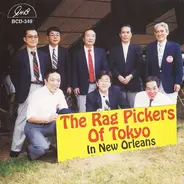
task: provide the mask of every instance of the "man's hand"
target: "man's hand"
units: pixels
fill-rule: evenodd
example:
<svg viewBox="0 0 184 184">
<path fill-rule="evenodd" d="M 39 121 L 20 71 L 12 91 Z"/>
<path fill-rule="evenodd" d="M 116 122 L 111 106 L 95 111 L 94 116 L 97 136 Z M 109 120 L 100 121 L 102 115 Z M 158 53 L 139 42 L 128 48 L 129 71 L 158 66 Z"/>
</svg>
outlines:
<svg viewBox="0 0 184 184">
<path fill-rule="evenodd" d="M 123 76 L 119 75 L 118 78 L 118 80 L 122 83 L 124 83 L 125 78 Z"/>
<path fill-rule="evenodd" d="M 176 84 L 174 86 L 174 90 L 175 92 L 179 92 L 180 88 L 181 88 L 180 85 Z"/>
<path fill-rule="evenodd" d="M 72 93 L 72 88 L 70 87 L 67 88 L 67 93 L 70 94 Z"/>
<path fill-rule="evenodd" d="M 80 93 L 80 89 L 79 88 L 75 88 L 74 91 L 74 92 L 77 97 Z"/>
<path fill-rule="evenodd" d="M 127 84 L 128 84 L 133 77 L 131 73 L 130 75 L 126 76 L 124 82 L 122 83 Z"/>
</svg>

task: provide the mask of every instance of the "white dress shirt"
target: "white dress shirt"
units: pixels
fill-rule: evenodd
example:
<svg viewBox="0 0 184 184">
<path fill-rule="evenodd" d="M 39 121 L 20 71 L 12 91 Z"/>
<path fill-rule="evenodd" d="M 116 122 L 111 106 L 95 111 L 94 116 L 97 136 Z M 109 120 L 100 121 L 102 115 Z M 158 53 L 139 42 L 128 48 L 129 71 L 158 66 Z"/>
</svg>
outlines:
<svg viewBox="0 0 184 184">
<path fill-rule="evenodd" d="M 123 54 L 124 52 L 125 64 L 126 62 L 128 52 L 128 50 L 130 43 L 125 44 L 123 43 L 122 42 Z"/>
<path fill-rule="evenodd" d="M 31 53 L 32 51 L 36 52 L 36 56 L 39 70 L 39 80 L 42 81 L 43 81 L 42 74 L 41 73 L 40 64 L 38 56 L 38 54 L 37 50 L 32 50 L 28 48 L 27 48 L 29 60 L 30 68 L 31 77 L 31 81 L 36 81 L 36 78 L 34 74 L 33 63 L 33 55 Z"/>
<path fill-rule="evenodd" d="M 162 59 L 163 57 L 166 44 L 167 40 L 166 39 L 163 43 L 157 42 L 157 46 L 158 60 L 159 67 L 161 67 L 162 63 Z"/>
<path fill-rule="evenodd" d="M 135 98 L 134 107 L 149 107 L 150 101 L 150 100 L 149 96 L 148 96 L 146 91 L 142 91 L 142 92 L 137 93 Z M 169 97 L 159 92 L 158 93 L 153 100 L 151 104 L 151 106 L 161 106 L 174 104 Z"/>
<path fill-rule="evenodd" d="M 109 102 L 108 91 L 106 95 L 103 94 L 99 91 L 101 98 L 102 105 L 102 109 L 103 111 L 106 110 L 110 110 L 110 108 L 108 104 L 106 102 L 107 100 L 109 104 Z"/>
<path fill-rule="evenodd" d="M 91 50 L 90 48 L 91 52 L 90 51 L 91 54 L 93 63 L 94 73 L 95 76 L 95 63 L 94 51 L 94 47 L 92 46 Z M 89 50 L 85 45 L 84 48 L 87 64 L 88 68 L 89 71 L 89 67 L 88 54 L 88 50 Z M 95 78 L 96 78 L 97 77 L 95 77 Z"/>
<path fill-rule="evenodd" d="M 55 49 L 55 54 L 58 61 L 58 45 L 55 47 L 51 47 L 53 46 L 49 45 L 49 48 L 51 63 L 52 61 L 53 63 L 52 57 L 53 53 L 53 49 Z M 53 65 L 53 64 L 52 62 L 52 67 Z"/>
<path fill-rule="evenodd" d="M 51 93 L 46 86 L 43 86 L 32 93 L 30 97 L 28 102 L 27 119 L 31 119 L 29 118 L 34 117 L 43 118 L 48 117 L 52 115 L 55 115 L 57 110 L 65 108 L 69 108 L 67 104 L 63 93 L 62 90 L 58 89 L 56 93 Z"/>
</svg>

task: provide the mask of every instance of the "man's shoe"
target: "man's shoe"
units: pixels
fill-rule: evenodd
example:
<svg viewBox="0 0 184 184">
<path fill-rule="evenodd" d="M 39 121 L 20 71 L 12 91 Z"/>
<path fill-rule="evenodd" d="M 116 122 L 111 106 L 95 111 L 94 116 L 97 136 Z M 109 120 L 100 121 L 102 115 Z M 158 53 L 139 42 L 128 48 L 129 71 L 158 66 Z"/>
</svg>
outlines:
<svg viewBox="0 0 184 184">
<path fill-rule="evenodd" d="M 20 152 L 15 151 L 11 151 L 9 156 L 12 158 L 17 158 L 19 156 Z"/>
</svg>

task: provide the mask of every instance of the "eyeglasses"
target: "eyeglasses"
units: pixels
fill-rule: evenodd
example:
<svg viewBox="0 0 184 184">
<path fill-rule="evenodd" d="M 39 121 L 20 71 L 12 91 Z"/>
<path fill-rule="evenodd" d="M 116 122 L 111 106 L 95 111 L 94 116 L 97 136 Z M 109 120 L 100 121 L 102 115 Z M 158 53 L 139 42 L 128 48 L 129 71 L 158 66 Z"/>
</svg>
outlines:
<svg viewBox="0 0 184 184">
<path fill-rule="evenodd" d="M 100 83 L 110 83 L 110 80 L 99 80 Z"/>
<path fill-rule="evenodd" d="M 58 34 L 51 34 L 53 33 L 49 34 L 49 36 L 54 37 L 59 37 L 60 36 L 59 32 Z"/>
<path fill-rule="evenodd" d="M 34 39 L 32 38 L 37 39 L 38 39 L 38 35 L 27 35 L 26 37 L 30 39 Z"/>
</svg>

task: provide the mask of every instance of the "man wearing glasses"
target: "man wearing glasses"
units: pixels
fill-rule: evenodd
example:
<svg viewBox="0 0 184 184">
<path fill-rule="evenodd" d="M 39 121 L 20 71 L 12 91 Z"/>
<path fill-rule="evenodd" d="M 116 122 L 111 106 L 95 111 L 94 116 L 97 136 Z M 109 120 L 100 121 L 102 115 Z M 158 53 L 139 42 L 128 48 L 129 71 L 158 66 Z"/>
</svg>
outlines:
<svg viewBox="0 0 184 184">
<path fill-rule="evenodd" d="M 18 111 L 18 115 L 15 124 L 13 135 L 12 145 L 11 148 L 10 157 L 18 157 L 22 148 L 23 143 L 25 139 L 24 131 L 24 127 L 26 123 L 26 114 L 28 103 L 28 99 L 32 92 L 37 89 L 43 86 L 43 76 L 45 72 L 49 69 L 49 64 L 48 55 L 43 52 L 39 50 L 37 50 L 38 39 L 38 35 L 37 31 L 33 28 L 28 28 L 30 29 L 26 29 L 24 35 L 23 39 L 27 48 L 23 49 L 16 53 L 16 54 L 12 60 L 11 67 L 11 79 L 15 87 L 16 92 L 15 101 L 19 104 Z"/>
<path fill-rule="evenodd" d="M 49 54 L 50 58 L 50 62 L 52 66 L 52 68 L 56 70 L 60 73 L 61 77 L 61 85 L 60 87 L 63 91 L 66 95 L 66 93 L 71 94 L 72 90 L 71 85 L 71 68 L 70 59 L 68 54 L 68 50 L 65 48 L 61 47 L 58 45 L 60 41 L 60 31 L 58 27 L 50 27 L 49 29 L 48 27 L 46 34 L 47 34 L 47 38 L 49 42 L 49 44 L 45 46 L 40 48 L 43 51 Z"/>
<path fill-rule="evenodd" d="M 86 103 L 86 111 L 88 112 L 95 111 L 99 111 L 112 110 L 122 108 L 129 108 L 129 106 L 123 94 L 118 86 L 112 86 L 111 88 L 111 83 L 112 77 L 111 73 L 107 71 L 101 71 L 99 75 L 97 77 L 97 83 L 96 81 L 97 88 L 92 92 L 87 94 Z"/>
</svg>

